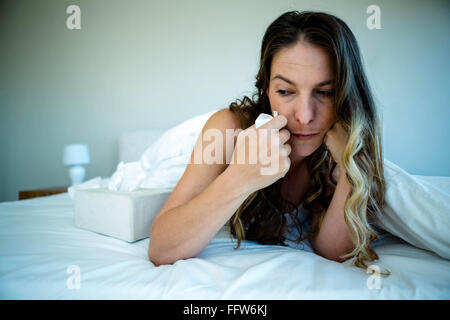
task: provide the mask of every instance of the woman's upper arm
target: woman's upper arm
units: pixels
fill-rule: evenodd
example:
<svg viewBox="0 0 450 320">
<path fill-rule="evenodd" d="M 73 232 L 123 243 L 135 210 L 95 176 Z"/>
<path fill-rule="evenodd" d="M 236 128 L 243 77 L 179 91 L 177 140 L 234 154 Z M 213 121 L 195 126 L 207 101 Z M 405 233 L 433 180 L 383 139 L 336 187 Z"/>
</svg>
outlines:
<svg viewBox="0 0 450 320">
<path fill-rule="evenodd" d="M 235 136 L 238 132 L 234 135 L 229 132 L 227 136 L 227 129 L 231 129 L 235 130 L 240 128 L 239 119 L 235 116 L 233 112 L 228 109 L 221 109 L 212 115 L 205 124 L 196 142 L 192 152 L 190 160 L 182 176 L 172 191 L 166 202 L 158 214 L 155 220 L 165 212 L 188 202 L 199 194 L 225 170 L 228 165 L 228 161 L 227 157 L 226 148 L 234 148 L 230 151 L 234 150 Z M 209 132 L 219 134 L 222 143 L 215 144 L 222 147 L 222 161 L 216 161 L 220 163 L 207 164 L 202 161 L 196 161 L 201 163 L 195 163 L 194 154 L 203 154 L 204 149 L 211 143 L 214 143 L 214 140 L 210 142 L 201 141 L 205 132 L 210 129 L 214 129 Z"/>
</svg>

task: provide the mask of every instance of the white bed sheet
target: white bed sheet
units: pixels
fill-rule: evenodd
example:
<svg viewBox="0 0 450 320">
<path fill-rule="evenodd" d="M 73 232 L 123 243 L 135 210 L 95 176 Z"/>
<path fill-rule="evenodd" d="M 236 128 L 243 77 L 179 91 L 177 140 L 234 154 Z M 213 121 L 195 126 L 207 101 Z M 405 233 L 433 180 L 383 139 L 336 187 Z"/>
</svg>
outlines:
<svg viewBox="0 0 450 320">
<path fill-rule="evenodd" d="M 148 238 L 131 244 L 117 239 L 76 228 L 73 221 L 73 203 L 68 193 L 27 200 L 0 203 L 0 299 L 276 299 L 450 299 L 450 261 L 443 259 L 431 252 L 416 248 L 397 239 L 389 237 L 376 249 L 381 259 L 373 263 L 390 270 L 392 274 L 386 278 L 380 278 L 379 288 L 369 289 L 367 282 L 371 275 L 356 267 L 327 260 L 313 253 L 287 247 L 261 245 L 252 241 L 246 241 L 240 249 L 234 250 L 235 243 L 228 235 L 225 229 L 221 230 L 204 250 L 195 258 L 179 261 L 171 265 L 156 267 L 147 259 Z M 67 272 L 68 266 L 76 265 L 80 272 L 80 289 L 68 289 L 67 280 L 75 275 Z"/>
</svg>

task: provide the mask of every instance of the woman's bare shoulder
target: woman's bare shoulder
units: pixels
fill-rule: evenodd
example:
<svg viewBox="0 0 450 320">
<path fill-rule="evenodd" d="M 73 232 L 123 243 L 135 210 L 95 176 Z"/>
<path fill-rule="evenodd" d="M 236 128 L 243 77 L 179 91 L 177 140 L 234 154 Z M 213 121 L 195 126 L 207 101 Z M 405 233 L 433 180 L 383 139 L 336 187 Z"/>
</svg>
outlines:
<svg viewBox="0 0 450 320">
<path fill-rule="evenodd" d="M 242 129 L 240 121 L 238 117 L 234 112 L 227 108 L 223 108 L 225 109 L 221 109 L 216 112 L 208 119 L 206 128 L 216 128 L 221 130 L 228 129 Z"/>
</svg>

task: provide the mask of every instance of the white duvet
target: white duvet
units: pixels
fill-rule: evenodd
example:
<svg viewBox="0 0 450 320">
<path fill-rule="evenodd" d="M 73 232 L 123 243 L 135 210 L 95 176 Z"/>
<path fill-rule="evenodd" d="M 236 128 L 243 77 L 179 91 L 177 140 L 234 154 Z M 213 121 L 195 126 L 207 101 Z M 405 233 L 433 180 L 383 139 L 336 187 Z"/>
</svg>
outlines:
<svg viewBox="0 0 450 320">
<path fill-rule="evenodd" d="M 204 250 L 195 258 L 179 261 L 171 265 L 156 267 L 147 259 L 148 238 L 131 244 L 120 240 L 76 228 L 73 222 L 73 203 L 68 193 L 20 201 L 0 203 L 0 299 L 7 299 L 450 299 L 450 261 L 442 258 L 431 252 L 414 247 L 392 236 L 383 239 L 376 249 L 381 259 L 372 263 L 392 273 L 386 278 L 370 274 L 347 263 L 342 264 L 325 259 L 313 253 L 287 247 L 262 245 L 247 240 L 240 249 L 234 250 L 234 241 L 230 239 L 225 229 L 221 230 Z"/>
</svg>

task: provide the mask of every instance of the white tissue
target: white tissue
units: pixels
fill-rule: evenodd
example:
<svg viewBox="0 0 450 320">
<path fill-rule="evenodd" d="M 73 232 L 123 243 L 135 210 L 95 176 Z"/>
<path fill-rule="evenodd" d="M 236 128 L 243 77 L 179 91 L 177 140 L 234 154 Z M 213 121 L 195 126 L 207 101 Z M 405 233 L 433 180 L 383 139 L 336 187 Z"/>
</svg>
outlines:
<svg viewBox="0 0 450 320">
<path fill-rule="evenodd" d="M 89 180 L 85 182 L 68 188 L 68 193 L 72 200 L 74 199 L 75 193 L 76 190 L 89 189 L 95 189 L 99 188 L 106 187 L 109 182 L 109 178 L 105 179 L 100 178 L 102 177 L 97 177 Z"/>
<path fill-rule="evenodd" d="M 257 128 L 263 125 L 269 121 L 273 118 L 271 115 L 263 113 L 261 113 L 257 118 L 255 121 L 255 128 Z M 274 111 L 274 116 L 277 116 L 278 114 L 278 112 L 276 111 Z"/>
<path fill-rule="evenodd" d="M 138 189 L 140 184 L 146 177 L 146 171 L 144 170 L 139 162 L 135 162 L 125 163 L 122 160 L 118 165 L 117 169 L 112 176 L 109 183 L 108 188 L 109 190 L 116 191 L 130 192 Z"/>
</svg>

